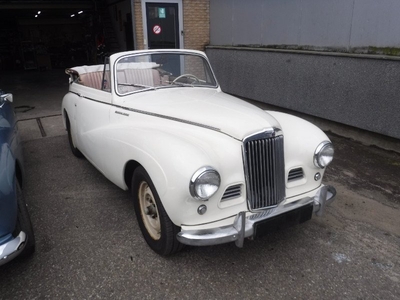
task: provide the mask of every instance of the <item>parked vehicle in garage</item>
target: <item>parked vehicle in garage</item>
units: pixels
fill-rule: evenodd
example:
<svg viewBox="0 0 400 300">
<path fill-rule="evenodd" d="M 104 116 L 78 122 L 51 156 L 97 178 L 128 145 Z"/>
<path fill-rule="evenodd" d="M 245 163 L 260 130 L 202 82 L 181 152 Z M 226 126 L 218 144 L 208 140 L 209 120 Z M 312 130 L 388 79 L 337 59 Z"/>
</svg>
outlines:
<svg viewBox="0 0 400 300">
<path fill-rule="evenodd" d="M 0 91 L 0 265 L 4 264 L 17 256 L 27 256 L 31 254 L 35 251 L 35 239 L 32 226 L 27 208 L 21 191 L 22 183 L 23 166 L 22 149 L 19 140 L 18 131 L 13 109 L 11 105 L 13 98 L 12 94 L 6 94 Z"/>
<path fill-rule="evenodd" d="M 325 185 L 321 182 L 326 168 L 333 158 L 334 150 L 329 138 L 317 127 L 299 118 L 283 113 L 262 110 L 248 103 L 222 92 L 204 52 L 174 49 L 170 50 L 150 50 L 123 52 L 111 55 L 104 65 L 74 67 L 66 70 L 70 77 L 69 91 L 62 101 L 62 113 L 73 155 L 80 157 L 84 156 L 111 181 L 122 189 L 131 191 L 138 222 L 144 237 L 151 249 L 160 254 L 167 255 L 180 250 L 184 244 L 197 246 L 234 242 L 241 248 L 245 239 L 261 236 L 270 231 L 309 220 L 314 213 L 321 216 L 326 205 L 334 200 L 336 192 L 334 187 Z"/>
</svg>

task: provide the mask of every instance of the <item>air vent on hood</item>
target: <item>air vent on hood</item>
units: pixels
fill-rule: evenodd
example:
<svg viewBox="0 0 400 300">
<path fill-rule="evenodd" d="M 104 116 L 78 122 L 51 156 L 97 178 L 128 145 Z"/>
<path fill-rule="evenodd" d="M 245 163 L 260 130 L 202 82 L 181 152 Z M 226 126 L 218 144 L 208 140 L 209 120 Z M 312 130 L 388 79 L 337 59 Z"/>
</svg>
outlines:
<svg viewBox="0 0 400 300">
<path fill-rule="evenodd" d="M 224 201 L 240 197 L 241 195 L 241 184 L 237 184 L 239 185 L 234 185 L 227 188 L 221 200 L 222 201 Z"/>
<path fill-rule="evenodd" d="M 301 168 L 297 168 L 290 170 L 288 177 L 288 182 L 289 182 L 301 179 L 304 177 L 304 173 L 302 168 L 300 167 Z"/>
</svg>

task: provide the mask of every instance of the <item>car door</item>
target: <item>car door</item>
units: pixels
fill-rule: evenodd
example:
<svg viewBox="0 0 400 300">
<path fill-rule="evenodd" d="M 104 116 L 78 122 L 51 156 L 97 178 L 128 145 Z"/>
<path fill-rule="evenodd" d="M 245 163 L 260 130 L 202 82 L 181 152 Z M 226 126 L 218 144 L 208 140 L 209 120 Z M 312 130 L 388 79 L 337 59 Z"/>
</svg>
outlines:
<svg viewBox="0 0 400 300">
<path fill-rule="evenodd" d="M 76 102 L 76 119 L 77 137 L 79 149 L 91 163 L 95 165 L 101 172 L 103 168 L 102 161 L 104 160 L 102 148 L 104 148 L 104 143 L 103 134 L 104 130 L 109 124 L 109 119 L 112 97 L 107 79 L 109 76 L 109 65 L 105 63 L 105 69 L 102 81 L 103 83 L 101 89 L 97 89 L 89 87 L 81 90 L 79 98 Z"/>
</svg>

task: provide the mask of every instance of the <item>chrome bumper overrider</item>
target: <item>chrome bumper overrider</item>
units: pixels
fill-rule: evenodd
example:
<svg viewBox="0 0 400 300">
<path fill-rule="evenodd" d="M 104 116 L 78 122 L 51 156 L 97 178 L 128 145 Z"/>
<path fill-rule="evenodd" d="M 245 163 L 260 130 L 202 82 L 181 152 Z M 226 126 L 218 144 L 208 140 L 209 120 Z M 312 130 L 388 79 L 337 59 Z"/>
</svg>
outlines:
<svg viewBox="0 0 400 300">
<path fill-rule="evenodd" d="M 203 246 L 221 244 L 231 242 L 235 242 L 238 247 L 243 247 L 244 239 L 253 236 L 254 232 L 254 224 L 259 222 L 302 207 L 312 203 L 313 207 L 313 211 L 318 216 L 322 216 L 325 210 L 325 206 L 331 203 L 335 199 L 336 191 L 334 187 L 330 186 L 322 186 L 313 198 L 307 197 L 285 205 L 279 205 L 276 207 L 265 211 L 250 215 L 246 218 L 246 212 L 240 212 L 236 217 L 232 225 L 218 228 L 199 230 L 183 230 L 177 234 L 178 241 L 186 245 Z"/>
<path fill-rule="evenodd" d="M 20 254 L 23 250 L 26 244 L 27 237 L 25 233 L 21 231 L 18 236 L 6 243 L 2 245 L 0 245 L 0 265 L 2 265 L 11 260 Z"/>
</svg>

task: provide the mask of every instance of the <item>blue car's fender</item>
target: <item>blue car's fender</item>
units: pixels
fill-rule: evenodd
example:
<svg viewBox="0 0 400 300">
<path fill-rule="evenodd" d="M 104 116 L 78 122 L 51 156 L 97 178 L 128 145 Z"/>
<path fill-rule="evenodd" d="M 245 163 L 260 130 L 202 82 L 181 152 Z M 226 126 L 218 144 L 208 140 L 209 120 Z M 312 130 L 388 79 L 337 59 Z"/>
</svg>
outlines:
<svg viewBox="0 0 400 300">
<path fill-rule="evenodd" d="M 18 256 L 27 256 L 31 254 L 35 251 L 35 239 L 33 229 L 21 189 L 22 185 L 22 164 L 22 148 L 19 142 L 18 130 L 16 120 L 13 109 L 11 105 L 12 100 L 12 94 L 4 94 L 0 90 L 0 191 L 0 266 L 8 262 Z"/>
<path fill-rule="evenodd" d="M 18 141 L 16 137 L 16 125 L 13 111 L 10 103 L 4 102 L 1 108 L 0 119 L 0 244 L 2 238 L 4 238 L 12 233 L 15 228 L 18 209 L 17 210 L 16 178 L 16 155 L 19 154 L 17 150 L 18 148 Z"/>
</svg>

